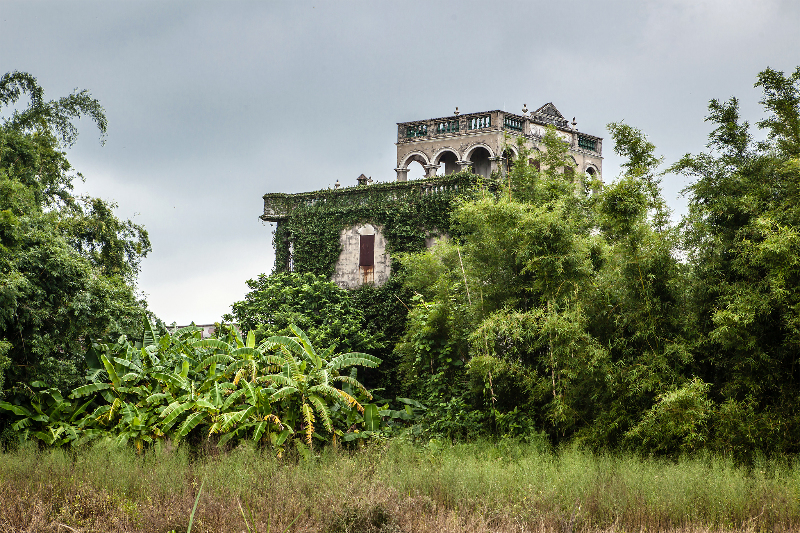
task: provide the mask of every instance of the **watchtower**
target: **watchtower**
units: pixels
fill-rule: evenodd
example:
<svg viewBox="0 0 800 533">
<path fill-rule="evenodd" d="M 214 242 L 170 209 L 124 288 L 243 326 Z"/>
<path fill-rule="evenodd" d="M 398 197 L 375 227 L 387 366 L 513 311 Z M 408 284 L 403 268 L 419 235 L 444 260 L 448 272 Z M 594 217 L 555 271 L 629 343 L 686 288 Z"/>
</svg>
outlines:
<svg viewBox="0 0 800 533">
<path fill-rule="evenodd" d="M 530 113 L 525 105 L 520 115 L 498 110 L 461 115 L 456 107 L 454 116 L 398 123 L 397 152 L 397 181 L 407 181 L 410 164 L 417 162 L 423 167 L 426 179 L 441 174 L 449 174 L 465 170 L 487 177 L 506 166 L 517 156 L 516 138 L 521 137 L 525 146 L 535 152 L 543 150 L 542 141 L 546 125 L 554 125 L 559 136 L 569 143 L 569 152 L 575 162 L 577 171 L 600 177 L 602 169 L 602 138 L 578 132 L 574 118 L 571 125 L 551 102 Z M 515 141 L 509 143 L 504 139 L 509 134 Z"/>
</svg>

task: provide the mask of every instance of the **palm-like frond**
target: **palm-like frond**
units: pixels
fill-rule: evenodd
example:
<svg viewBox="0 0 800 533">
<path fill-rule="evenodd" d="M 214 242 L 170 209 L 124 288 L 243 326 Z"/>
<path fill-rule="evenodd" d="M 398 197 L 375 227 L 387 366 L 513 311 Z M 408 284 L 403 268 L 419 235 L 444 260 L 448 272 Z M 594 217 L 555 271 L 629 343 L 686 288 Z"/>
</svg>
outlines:
<svg viewBox="0 0 800 533">
<path fill-rule="evenodd" d="M 296 384 L 292 379 L 284 374 L 268 374 L 270 375 L 265 375 L 258 378 L 259 382 L 269 383 L 273 383 L 280 386 L 295 386 Z"/>
<path fill-rule="evenodd" d="M 255 411 L 255 407 L 249 406 L 244 409 L 230 414 L 222 425 L 220 431 L 225 432 L 229 431 L 232 427 L 248 417 Z"/>
<path fill-rule="evenodd" d="M 228 364 L 232 363 L 235 359 L 231 356 L 227 354 L 221 353 L 211 355 L 202 360 L 202 362 L 197 366 L 196 370 L 200 370 L 208 367 L 213 364 Z"/>
<path fill-rule="evenodd" d="M 231 394 L 225 401 L 220 411 L 226 412 L 236 401 L 238 401 L 241 396 L 245 394 L 245 391 L 242 389 L 238 389 Z"/>
<path fill-rule="evenodd" d="M 367 398 L 372 399 L 371 393 L 357 380 L 351 376 L 337 376 L 333 378 L 332 377 L 332 381 L 346 383 L 363 393 Z"/>
<path fill-rule="evenodd" d="M 350 352 L 352 353 L 341 354 L 331 359 L 327 366 L 328 369 L 333 370 L 340 370 L 340 369 L 352 366 L 362 366 L 372 368 L 377 367 L 382 361 L 381 359 L 368 354 L 356 352 Z"/>
<path fill-rule="evenodd" d="M 312 394 L 308 396 L 308 400 L 313 406 L 320 418 L 322 419 L 323 425 L 328 432 L 333 432 L 333 428 L 329 409 L 322 399 L 316 395 Z"/>
<path fill-rule="evenodd" d="M 364 409 L 362 405 L 352 396 L 344 391 L 339 389 L 335 389 L 342 399 L 348 406 L 352 408 L 356 408 L 360 413 L 364 414 Z"/>
<path fill-rule="evenodd" d="M 111 386 L 111 384 L 105 383 L 91 383 L 77 388 L 70 394 L 70 398 L 77 398 L 91 394 L 103 390 L 109 389 Z"/>
<path fill-rule="evenodd" d="M 193 402 L 180 403 L 176 401 L 169 405 L 160 416 L 164 419 L 162 423 L 162 431 L 167 432 L 180 416 L 186 411 L 193 407 Z"/>
<path fill-rule="evenodd" d="M 284 399 L 294 394 L 299 392 L 297 388 L 292 386 L 285 386 L 280 389 L 271 395 L 270 400 L 270 404 Z"/>
<path fill-rule="evenodd" d="M 301 412 L 305 425 L 306 444 L 311 445 L 311 441 L 314 431 L 314 425 L 315 419 L 314 415 L 313 410 L 309 404 L 303 403 L 301 406 Z"/>
<path fill-rule="evenodd" d="M 303 353 L 317 369 L 322 368 L 322 359 L 317 354 L 311 342 L 304 331 L 293 324 L 289 327 L 297 336 L 303 348 Z"/>
<path fill-rule="evenodd" d="M 269 344 L 273 346 L 279 346 L 285 349 L 287 353 L 300 356 L 306 352 L 303 347 L 295 338 L 283 336 L 273 336 L 268 338 L 264 342 L 265 344 Z"/>
<path fill-rule="evenodd" d="M 202 412 L 195 412 L 189 415 L 181 426 L 175 436 L 177 440 L 184 437 L 206 417 L 208 413 L 200 411 Z"/>
<path fill-rule="evenodd" d="M 204 339 L 197 342 L 194 345 L 195 348 L 209 348 L 217 350 L 223 354 L 228 354 L 232 351 L 232 347 L 227 343 L 219 339 L 210 338 L 208 339 Z"/>
<path fill-rule="evenodd" d="M 241 358 L 252 359 L 257 357 L 261 355 L 254 347 L 246 346 L 235 349 L 230 355 L 235 358 Z"/>
</svg>

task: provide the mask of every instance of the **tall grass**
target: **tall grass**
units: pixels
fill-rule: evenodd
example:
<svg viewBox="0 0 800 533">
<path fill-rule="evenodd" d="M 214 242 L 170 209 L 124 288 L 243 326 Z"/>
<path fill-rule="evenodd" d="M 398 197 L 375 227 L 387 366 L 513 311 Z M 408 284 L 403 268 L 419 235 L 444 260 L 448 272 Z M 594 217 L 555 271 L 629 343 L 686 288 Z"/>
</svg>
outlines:
<svg viewBox="0 0 800 533">
<path fill-rule="evenodd" d="M 672 461 L 645 459 L 632 456 L 593 455 L 574 447 L 554 452 L 539 446 L 510 442 L 415 446 L 395 441 L 351 452 L 329 449 L 310 460 L 278 459 L 246 447 L 193 459 L 183 450 L 156 449 L 139 456 L 131 450 L 96 446 L 73 453 L 29 447 L 0 455 L 0 531 L 83 531 L 186 531 L 201 479 L 205 480 L 191 531 L 347 531 L 477 531 L 800 531 L 800 468 L 796 461 L 762 461 L 747 469 L 715 456 Z"/>
</svg>

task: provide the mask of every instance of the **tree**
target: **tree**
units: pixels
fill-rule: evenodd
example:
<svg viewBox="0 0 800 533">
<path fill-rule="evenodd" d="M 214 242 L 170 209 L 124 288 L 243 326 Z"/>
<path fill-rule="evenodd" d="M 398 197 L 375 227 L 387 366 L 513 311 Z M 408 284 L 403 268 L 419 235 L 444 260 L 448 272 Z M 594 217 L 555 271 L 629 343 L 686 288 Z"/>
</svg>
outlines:
<svg viewBox="0 0 800 533">
<path fill-rule="evenodd" d="M 260 275 L 257 279 L 246 281 L 250 290 L 242 301 L 232 304 L 233 316 L 244 330 L 255 330 L 258 343 L 267 337 L 292 334 L 290 326 L 295 325 L 307 333 L 313 344 L 334 345 L 339 349 L 350 351 L 373 351 L 381 347 L 380 340 L 366 331 L 362 310 L 356 307 L 347 291 L 340 288 L 323 276 L 310 273 L 283 272 L 270 275 Z"/>
<path fill-rule="evenodd" d="M 713 385 L 709 394 L 720 406 L 716 427 L 718 447 L 738 454 L 757 448 L 767 451 L 800 451 L 800 420 L 797 401 L 800 383 L 797 355 L 800 348 L 800 174 L 800 67 L 790 77 L 769 68 L 759 74 L 756 85 L 764 90 L 763 104 L 769 116 L 756 124 L 768 132 L 768 140 L 753 144 L 747 122 L 741 122 L 736 98 L 723 102 L 712 99 L 707 120 L 716 126 L 709 138 L 709 152 L 684 156 L 672 169 L 696 179 L 687 189 L 691 196 L 686 224 L 686 242 L 694 271 L 692 293 L 696 342 L 693 347 L 699 377 Z"/>
<path fill-rule="evenodd" d="M 685 382 L 685 371 L 691 367 L 684 337 L 685 328 L 687 271 L 678 261 L 678 231 L 669 223 L 669 212 L 661 195 L 659 167 L 663 158 L 655 157 L 655 147 L 640 130 L 624 123 L 611 123 L 608 128 L 615 143 L 614 150 L 626 159 L 621 163 L 624 173 L 595 196 L 594 211 L 602 243 L 594 260 L 598 267 L 591 289 L 583 292 L 586 312 L 591 318 L 587 323 L 587 330 L 607 354 L 587 385 L 588 399 L 582 402 L 582 418 L 588 423 L 580 432 L 581 439 L 596 448 L 619 445 L 625 442 L 644 452 L 652 452 L 651 445 L 658 440 L 658 434 L 644 434 L 655 425 L 639 425 L 654 406 L 658 397 L 670 394 Z M 671 442 L 655 451 L 680 452 L 683 448 Z M 662 410 L 659 420 L 669 416 L 670 410 Z M 635 426 L 639 428 L 635 436 L 629 434 Z"/>
<path fill-rule="evenodd" d="M 83 90 L 54 101 L 45 100 L 43 90 L 29 73 L 12 72 L 0 78 L 0 107 L 19 105 L 20 96 L 29 96 L 29 106 L 11 111 L 0 123 L 0 342 L 9 361 L 6 384 L 37 380 L 64 390 L 82 382 L 84 370 L 84 353 L 92 341 L 100 341 L 125 333 L 138 337 L 142 336 L 145 305 L 135 294 L 135 280 L 140 260 L 151 250 L 147 232 L 140 226 L 117 218 L 113 213 L 114 204 L 96 198 L 74 197 L 72 183 L 80 174 L 74 173 L 62 149 L 73 144 L 78 136 L 73 119 L 87 115 L 95 122 L 102 136 L 106 130 L 106 119 L 100 103 Z"/>
</svg>

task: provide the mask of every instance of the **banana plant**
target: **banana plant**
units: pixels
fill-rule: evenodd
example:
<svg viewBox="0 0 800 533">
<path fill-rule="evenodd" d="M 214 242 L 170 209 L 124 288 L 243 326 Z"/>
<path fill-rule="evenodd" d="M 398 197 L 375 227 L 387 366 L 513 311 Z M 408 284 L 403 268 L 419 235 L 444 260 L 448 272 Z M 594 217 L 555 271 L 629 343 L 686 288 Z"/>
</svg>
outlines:
<svg viewBox="0 0 800 533">
<path fill-rule="evenodd" d="M 0 400 L 0 408 L 10 412 L 18 417 L 11 425 L 12 429 L 18 432 L 25 439 L 33 438 L 49 446 L 61 446 L 67 444 L 75 445 L 82 436 L 83 429 L 78 425 L 79 417 L 84 414 L 91 401 L 83 403 L 75 403 L 65 400 L 57 388 L 46 388 L 46 383 L 36 381 L 30 384 L 30 401 L 28 406 L 16 405 Z"/>
<path fill-rule="evenodd" d="M 335 433 L 330 410 L 332 405 L 338 404 L 347 409 L 355 409 L 363 414 L 364 408 L 353 395 L 334 385 L 343 384 L 371 399 L 371 393 L 352 375 L 343 375 L 339 372 L 352 366 L 377 367 L 382 360 L 374 356 L 357 352 L 334 354 L 334 345 L 319 354 L 301 328 L 291 325 L 295 337 L 278 336 L 267 338 L 264 344 L 267 349 L 276 350 L 283 359 L 281 372 L 260 377 L 260 381 L 277 388 L 269 400 L 273 403 L 280 402 L 284 408 L 284 422 L 291 423 L 302 432 L 306 444 L 310 446 L 319 422 L 329 434 Z"/>
<path fill-rule="evenodd" d="M 141 343 L 133 344 L 123 336 L 117 342 L 93 346 L 93 366 L 86 384 L 73 390 L 68 402 L 54 389 L 32 391 L 30 404 L 19 406 L 0 401 L 0 407 L 18 417 L 13 428 L 48 445 L 79 444 L 95 438 L 110 438 L 121 444 L 133 444 L 138 450 L 159 439 L 169 438 L 178 441 L 190 435 L 217 435 L 219 445 L 249 437 L 257 443 L 271 445 L 280 454 L 287 439 L 300 430 L 309 446 L 319 423 L 331 434 L 335 430 L 329 408 L 337 409 L 337 426 L 343 412 L 348 420 L 365 410 L 356 397 L 372 397 L 354 375 L 340 375 L 340 371 L 356 365 L 374 367 L 381 363 L 378 358 L 362 353 L 333 354 L 333 347 L 320 353 L 313 347 L 305 333 L 293 326 L 294 337 L 271 337 L 257 346 L 253 331 L 244 339 L 234 329 L 221 339 L 201 339 L 199 328 L 189 327 L 159 336 L 151 327 Z"/>
</svg>

